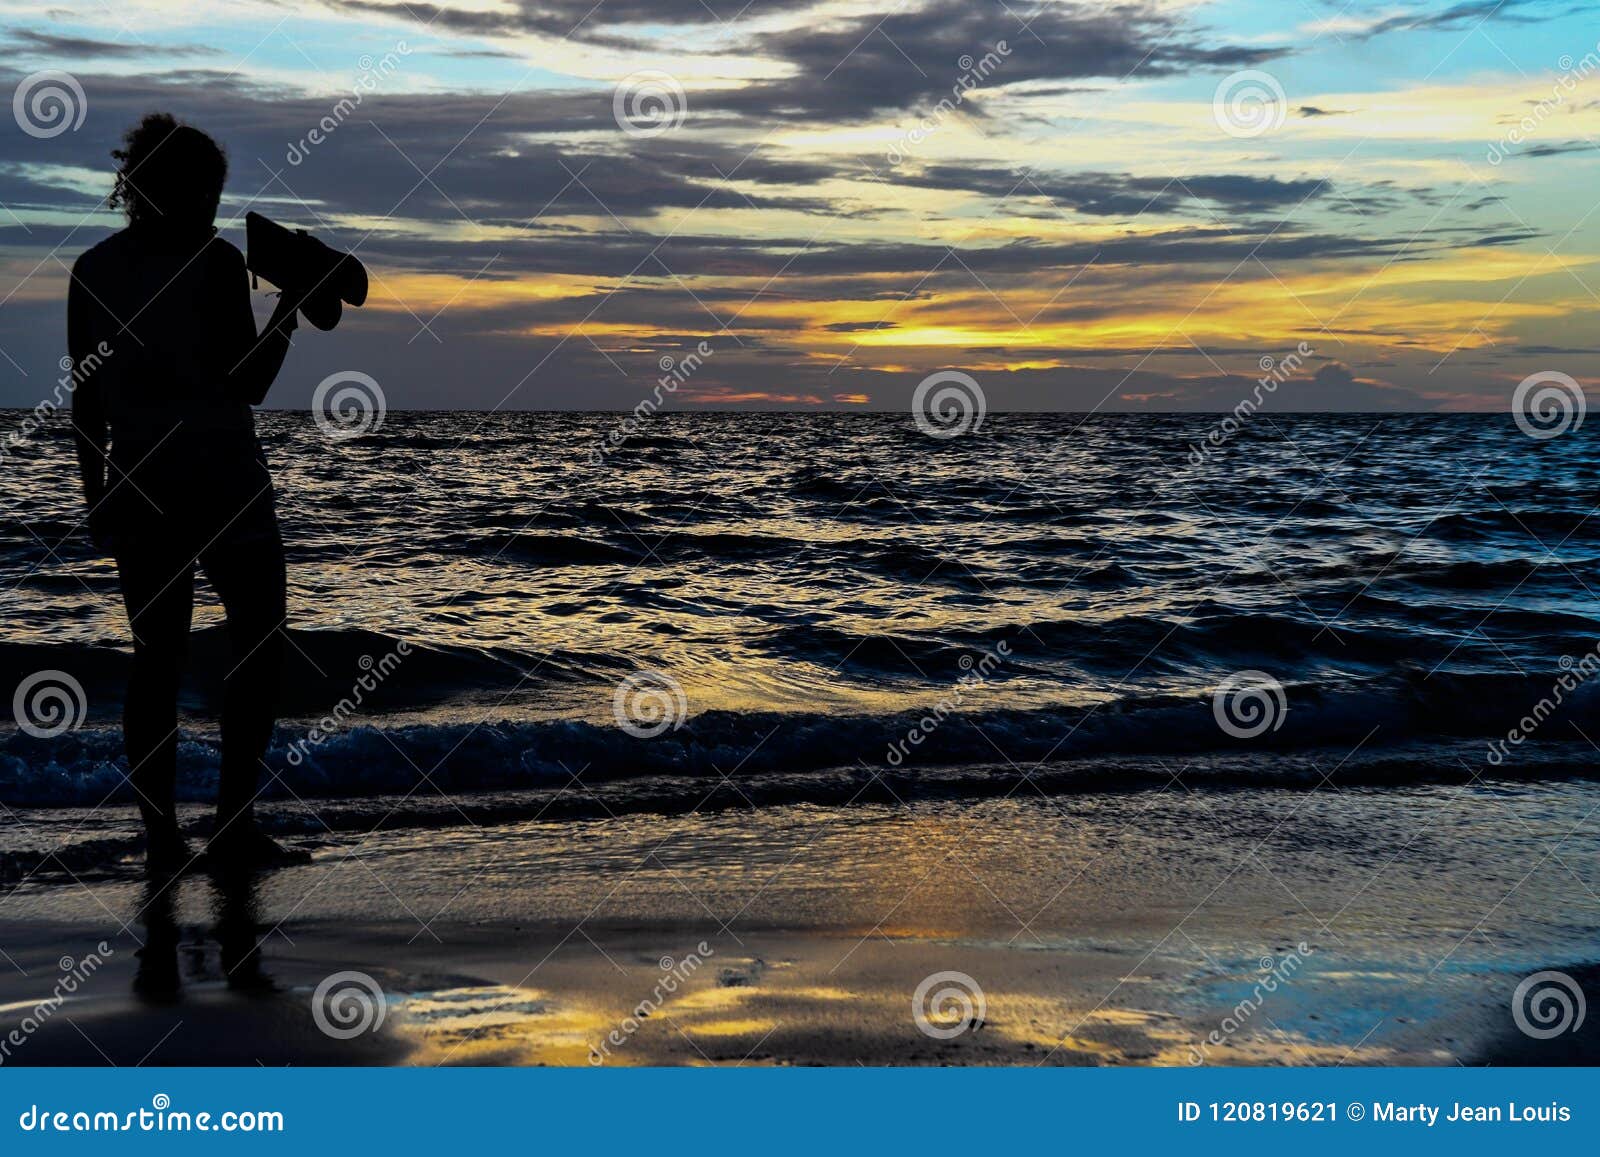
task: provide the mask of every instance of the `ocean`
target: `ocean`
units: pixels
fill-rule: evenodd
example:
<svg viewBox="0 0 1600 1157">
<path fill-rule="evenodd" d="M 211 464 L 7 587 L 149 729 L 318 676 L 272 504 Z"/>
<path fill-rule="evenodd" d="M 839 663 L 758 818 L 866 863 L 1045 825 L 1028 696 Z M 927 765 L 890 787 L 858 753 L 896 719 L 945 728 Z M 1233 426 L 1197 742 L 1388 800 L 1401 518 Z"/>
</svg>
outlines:
<svg viewBox="0 0 1600 1157">
<path fill-rule="evenodd" d="M 662 413 L 632 427 L 610 413 L 391 413 L 365 437 L 334 440 L 306 413 L 259 414 L 290 560 L 291 661 L 264 797 L 281 829 L 426 826 L 788 803 L 829 806 L 1041 792 L 1190 790 L 1576 779 L 1594 775 L 1600 532 L 1594 512 L 1600 453 L 1587 429 L 1544 440 L 1523 435 L 1509 415 L 1258 415 L 1235 432 L 1215 415 L 992 414 L 963 437 L 929 437 L 907 414 Z M 6 624 L 0 674 L 19 694 L 0 724 L 0 802 L 58 814 L 128 802 L 117 722 L 129 640 L 112 565 L 88 544 L 67 425 L 59 417 L 12 449 L 1 477 L 0 574 Z M 227 657 L 215 600 L 202 583 L 184 710 L 179 799 L 208 800 L 217 768 L 215 710 Z M 117 823 L 87 827 L 85 862 L 135 836 L 131 810 Z M 23 826 L 3 824 L 0 847 L 24 868 L 38 851 Z M 65 675 L 64 719 L 35 696 Z M 0 439 L 23 423 L 21 411 L 0 416 Z"/>
</svg>

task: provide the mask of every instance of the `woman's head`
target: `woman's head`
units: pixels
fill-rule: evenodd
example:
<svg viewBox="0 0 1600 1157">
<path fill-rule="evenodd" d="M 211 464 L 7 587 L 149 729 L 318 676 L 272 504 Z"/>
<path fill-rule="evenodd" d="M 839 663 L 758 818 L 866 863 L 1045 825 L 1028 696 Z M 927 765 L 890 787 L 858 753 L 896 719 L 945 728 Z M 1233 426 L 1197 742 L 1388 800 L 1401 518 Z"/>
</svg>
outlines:
<svg viewBox="0 0 1600 1157">
<path fill-rule="evenodd" d="M 177 121 L 168 113 L 151 113 L 124 134 L 124 146 L 111 152 L 119 164 L 110 204 L 122 206 L 131 224 L 150 224 L 182 229 L 212 226 L 227 172 L 227 159 L 221 147 L 206 133 Z"/>
</svg>

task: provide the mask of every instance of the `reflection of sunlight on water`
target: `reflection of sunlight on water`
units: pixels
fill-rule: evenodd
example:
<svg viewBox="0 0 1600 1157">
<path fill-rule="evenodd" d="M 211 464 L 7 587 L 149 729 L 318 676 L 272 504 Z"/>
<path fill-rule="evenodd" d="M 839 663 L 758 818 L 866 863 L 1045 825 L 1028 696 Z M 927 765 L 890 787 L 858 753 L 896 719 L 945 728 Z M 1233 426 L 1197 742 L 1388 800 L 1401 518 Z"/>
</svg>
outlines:
<svg viewBox="0 0 1600 1157">
<path fill-rule="evenodd" d="M 753 986 L 741 986 L 705 988 L 674 999 L 667 1008 L 673 1013 L 691 1013 L 727 1010 L 745 1002 L 748 997 L 761 990 Z"/>
<path fill-rule="evenodd" d="M 465 985 L 394 996 L 391 1007 L 393 1031 L 412 1044 L 411 1064 L 623 1065 L 771 1063 L 773 1044 L 794 1033 L 816 1038 L 817 1058 L 834 1061 L 865 1046 L 867 1056 L 900 1056 L 907 1041 L 923 1047 L 907 1007 L 905 986 L 876 979 L 859 987 L 832 983 L 801 961 L 766 962 L 759 957 L 722 959 L 652 1008 L 640 1003 L 649 993 L 644 972 L 600 990 L 586 983 L 535 989 L 495 984 Z M 918 1064 L 938 1057 L 946 1062 L 1190 1066 L 1221 1009 L 1198 1016 L 1152 1007 L 1094 1006 L 1079 996 L 1012 989 L 995 976 L 984 1020 L 959 1035 L 946 1052 L 918 1056 Z M 1282 1020 L 1249 1024 L 1204 1051 L 1210 1065 L 1393 1063 L 1393 1050 L 1319 1039 L 1286 1010 Z"/>
<path fill-rule="evenodd" d="M 601 1048 L 605 1064 L 711 1063 L 711 1040 L 743 1056 L 746 1046 L 728 1046 L 726 1042 L 740 1037 L 757 1044 L 797 1011 L 804 1018 L 836 1019 L 840 1003 L 861 997 L 843 988 L 812 984 L 773 988 L 761 982 L 769 967 L 758 960 L 725 960 L 720 982 L 710 968 L 653 1008 L 644 1007 L 651 990 L 641 974 L 635 986 L 622 981 L 603 995 L 591 989 L 525 989 L 495 984 L 470 985 L 395 995 L 390 1005 L 393 1030 L 413 1045 L 411 1064 L 519 1064 L 590 1065 Z M 785 969 L 779 964 L 772 969 L 781 977 Z M 614 1033 L 622 1042 L 605 1044 Z"/>
<path fill-rule="evenodd" d="M 650 1015 L 638 1017 L 626 984 L 597 1000 L 592 992 L 573 1000 L 550 991 L 490 984 L 431 990 L 394 997 L 390 1007 L 394 1031 L 414 1045 L 410 1064 L 544 1064 L 584 1067 L 594 1062 L 595 1046 L 617 1031 L 624 1041 L 606 1050 L 603 1063 L 624 1065 L 745 1063 L 760 1046 L 786 1027 L 828 1036 L 840 1028 L 844 1002 L 851 1002 L 851 1029 L 893 1041 L 914 1031 L 903 1008 L 906 994 L 895 986 L 855 990 L 824 984 L 783 984 L 781 970 L 774 983 L 719 984 L 711 979 L 664 1002 Z M 1043 1058 L 1066 1064 L 1191 1066 L 1205 1026 L 1176 1013 L 1128 1007 L 1089 1008 L 1052 995 L 990 991 L 987 1019 L 960 1038 L 960 1047 L 999 1045 L 961 1054 L 964 1063 L 1035 1063 Z M 1392 1050 L 1321 1042 L 1291 1028 L 1263 1025 L 1261 1031 L 1239 1031 L 1205 1052 L 1207 1065 L 1393 1063 Z"/>
<path fill-rule="evenodd" d="M 784 990 L 784 995 L 796 999 L 823 1001 L 851 1001 L 859 999 L 860 994 L 836 987 L 816 986 L 800 986 Z"/>
<path fill-rule="evenodd" d="M 414 1042 L 416 1047 L 410 1062 L 421 1065 L 494 1063 L 587 1065 L 591 1042 L 613 1027 L 614 1021 L 597 1009 L 570 1005 L 538 990 L 489 985 L 436 990 L 397 997 L 390 1007 L 396 1031 Z"/>
<path fill-rule="evenodd" d="M 982 1031 L 1029 1050 L 1028 1057 L 1050 1056 L 1060 1061 L 1076 1053 L 1077 1063 L 1104 1064 L 1145 1063 L 1164 1051 L 1174 1051 L 1192 1038 L 1178 1017 L 1167 1013 L 1120 1007 L 1086 1008 L 1063 998 L 1015 992 L 989 992 L 988 1013 Z"/>
<path fill-rule="evenodd" d="M 746 1018 L 704 1021 L 695 1024 L 692 1029 L 696 1035 L 714 1037 L 725 1037 L 764 1034 L 777 1027 L 777 1021 L 769 1019 Z"/>
</svg>

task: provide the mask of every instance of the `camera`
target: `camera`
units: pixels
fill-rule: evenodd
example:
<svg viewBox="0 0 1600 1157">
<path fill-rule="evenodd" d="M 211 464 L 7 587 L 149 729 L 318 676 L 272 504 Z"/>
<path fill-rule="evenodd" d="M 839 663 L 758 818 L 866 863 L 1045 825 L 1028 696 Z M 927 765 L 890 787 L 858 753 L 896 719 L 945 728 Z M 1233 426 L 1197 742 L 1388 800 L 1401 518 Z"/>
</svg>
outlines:
<svg viewBox="0 0 1600 1157">
<path fill-rule="evenodd" d="M 333 329 L 341 319 L 344 303 L 358 308 L 366 301 L 369 281 L 364 266 L 353 254 L 338 251 L 303 230 L 287 228 L 253 211 L 246 213 L 247 267 L 253 275 L 271 283 L 297 304 L 300 311 L 311 324 L 324 331 Z"/>
</svg>

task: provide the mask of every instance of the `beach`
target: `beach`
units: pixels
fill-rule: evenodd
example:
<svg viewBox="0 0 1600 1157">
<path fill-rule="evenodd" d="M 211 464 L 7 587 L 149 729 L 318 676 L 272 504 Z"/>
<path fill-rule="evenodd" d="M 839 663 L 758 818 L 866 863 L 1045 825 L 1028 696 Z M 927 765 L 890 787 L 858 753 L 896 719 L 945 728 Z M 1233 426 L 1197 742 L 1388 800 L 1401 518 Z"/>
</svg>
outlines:
<svg viewBox="0 0 1600 1157">
<path fill-rule="evenodd" d="M 330 443 L 305 414 L 261 417 L 290 558 L 288 658 L 256 810 L 267 832 L 315 858 L 256 879 L 147 885 L 118 717 L 129 655 L 113 569 L 73 529 L 72 448 L 59 430 L 0 482 L 32 520 L 0 531 L 0 577 L 19 593 L 0 661 L 6 684 L 34 689 L 0 737 L 0 1000 L 16 1026 L 91 954 L 106 957 L 2 1061 L 456 1064 L 1389 1064 L 1570 1063 L 1591 1048 L 1583 1032 L 1529 1036 L 1514 1015 L 1522 981 L 1552 971 L 1576 986 L 1597 957 L 1596 637 L 1592 438 L 1531 442 L 1504 415 L 1285 416 L 1216 451 L 1204 470 L 1182 466 L 1208 415 L 991 415 L 981 438 L 931 443 L 908 416 L 662 415 L 593 470 L 585 455 L 615 420 L 607 414 L 493 414 L 466 442 L 448 414 L 396 414 L 368 438 Z M 176 790 L 186 837 L 202 848 L 218 779 L 217 707 L 230 653 L 205 591 L 182 694 Z"/>
<path fill-rule="evenodd" d="M 1167 791 L 939 801 L 842 809 L 805 805 L 695 813 L 296 838 L 316 859 L 242 884 L 188 877 L 165 891 L 139 879 L 132 862 L 78 883 L 44 871 L 6 900 L 8 966 L 0 990 L 7 1015 L 50 994 L 61 960 L 110 947 L 104 963 L 6 1062 L 22 1064 L 996 1064 L 1000 1065 L 1405 1064 L 1560 1063 L 1586 1058 L 1592 1036 L 1567 1037 L 1542 1051 L 1513 1028 L 1511 992 L 1527 972 L 1588 961 L 1600 912 L 1576 875 L 1594 870 L 1600 842 L 1581 825 L 1600 797 L 1590 783 L 1436 785 L 1399 791 L 1341 787 L 1213 792 L 1199 811 L 1178 774 Z M 339 973 L 359 973 L 383 993 L 339 1023 L 318 986 Z M 916 1013 L 918 985 L 935 980 Z"/>
</svg>

